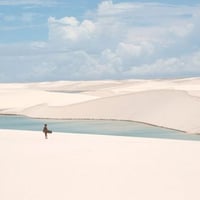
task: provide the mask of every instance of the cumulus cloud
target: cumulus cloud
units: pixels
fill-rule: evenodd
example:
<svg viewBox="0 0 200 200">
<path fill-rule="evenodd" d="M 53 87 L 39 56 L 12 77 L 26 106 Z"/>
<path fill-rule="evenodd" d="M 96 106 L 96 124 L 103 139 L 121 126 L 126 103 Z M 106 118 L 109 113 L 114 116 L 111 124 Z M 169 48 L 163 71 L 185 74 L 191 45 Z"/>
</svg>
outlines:
<svg viewBox="0 0 200 200">
<path fill-rule="evenodd" d="M 48 21 L 49 25 L 49 30 L 50 28 L 49 34 L 49 38 L 51 41 L 56 43 L 60 41 L 62 42 L 69 43 L 72 45 L 73 45 L 82 41 L 90 39 L 95 29 L 95 26 L 92 21 L 88 20 L 84 20 L 83 22 L 79 22 L 75 17 L 65 17 L 61 19 L 58 19 L 58 20 L 53 17 L 50 17 Z"/>
<path fill-rule="evenodd" d="M 104 1 L 98 5 L 97 9 L 86 13 L 82 20 L 79 19 L 74 16 L 66 16 L 62 18 L 57 18 L 53 16 L 49 17 L 48 21 L 49 33 L 49 40 L 45 42 L 36 42 L 26 45 L 22 45 L 20 53 L 12 47 L 12 51 L 9 51 L 10 47 L 4 48 L 0 48 L 0 52 L 3 52 L 5 66 L 11 66 L 11 52 L 15 57 L 15 63 L 17 67 L 23 69 L 23 75 L 19 75 L 19 81 L 22 76 L 26 76 L 26 79 L 39 80 L 53 80 L 66 79 L 70 80 L 101 79 L 149 78 L 175 77 L 200 75 L 200 59 L 199 34 L 200 30 L 199 26 L 200 6 L 193 6 L 171 5 L 152 3 L 114 3 L 111 1 Z"/>
<path fill-rule="evenodd" d="M 166 78 L 185 77 L 198 76 L 200 75 L 200 51 L 199 51 L 186 56 L 177 57 L 173 57 L 166 59 L 159 59 L 154 62 L 155 63 L 149 64 L 145 64 L 138 67 L 134 67 L 129 70 L 126 74 L 125 76 L 127 76 L 131 77 L 133 74 L 138 76 L 139 77 L 144 77 L 145 75 L 149 77 L 149 78 L 153 77 Z"/>
</svg>

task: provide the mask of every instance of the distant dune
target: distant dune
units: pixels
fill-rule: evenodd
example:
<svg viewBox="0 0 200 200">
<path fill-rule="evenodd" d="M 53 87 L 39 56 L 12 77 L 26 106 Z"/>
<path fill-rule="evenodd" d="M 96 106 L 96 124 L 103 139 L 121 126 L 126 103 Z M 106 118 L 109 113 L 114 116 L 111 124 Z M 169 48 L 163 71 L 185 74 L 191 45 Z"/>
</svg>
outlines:
<svg viewBox="0 0 200 200">
<path fill-rule="evenodd" d="M 186 79 L 154 80 L 126 80 L 116 81 L 112 80 L 102 81 L 67 81 L 51 82 L 37 83 L 15 84 L 0 84 L 0 114 L 19 114 L 37 118 L 78 119 L 106 119 L 129 120 L 142 122 L 183 131 L 190 133 L 200 133 L 200 78 L 190 78 Z"/>
</svg>

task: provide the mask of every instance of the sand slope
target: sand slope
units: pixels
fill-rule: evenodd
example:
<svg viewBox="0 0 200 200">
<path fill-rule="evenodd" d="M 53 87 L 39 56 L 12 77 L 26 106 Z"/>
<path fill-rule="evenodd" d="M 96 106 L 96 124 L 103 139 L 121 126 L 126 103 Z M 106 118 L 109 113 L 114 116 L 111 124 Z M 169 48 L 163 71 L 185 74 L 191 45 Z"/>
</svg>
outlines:
<svg viewBox="0 0 200 200">
<path fill-rule="evenodd" d="M 199 121 L 200 117 L 200 102 L 197 98 L 189 96 L 186 92 L 179 91 L 163 90 L 158 90 L 156 91 L 152 91 L 135 93 L 126 95 L 117 96 L 100 99 L 72 105 L 68 106 L 58 107 L 50 107 L 46 105 L 41 105 L 24 110 L 23 114 L 34 117 L 44 117 L 51 118 L 52 116 L 56 118 L 72 118 L 103 119 L 107 119 L 130 120 L 144 122 L 157 125 L 181 130 L 191 132 L 199 131 L 200 125 Z"/>
<path fill-rule="evenodd" d="M 65 81 L 55 82 L 20 84 L 0 84 L 0 114 L 20 114 L 32 117 L 44 118 L 97 119 L 113 119 L 138 121 L 160 126 L 181 130 L 190 133 L 200 133 L 200 78 L 191 78 L 187 79 L 161 80 L 133 80 L 111 81 Z"/>
</svg>

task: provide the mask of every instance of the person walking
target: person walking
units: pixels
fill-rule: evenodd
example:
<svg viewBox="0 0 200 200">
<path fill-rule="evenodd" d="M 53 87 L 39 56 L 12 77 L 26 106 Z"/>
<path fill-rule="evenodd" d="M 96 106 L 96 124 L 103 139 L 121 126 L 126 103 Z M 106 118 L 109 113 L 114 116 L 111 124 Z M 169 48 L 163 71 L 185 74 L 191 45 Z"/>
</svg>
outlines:
<svg viewBox="0 0 200 200">
<path fill-rule="evenodd" d="M 43 131 L 45 135 L 45 139 L 48 139 L 48 133 L 52 133 L 52 131 L 48 130 L 47 124 L 44 124 Z"/>
</svg>

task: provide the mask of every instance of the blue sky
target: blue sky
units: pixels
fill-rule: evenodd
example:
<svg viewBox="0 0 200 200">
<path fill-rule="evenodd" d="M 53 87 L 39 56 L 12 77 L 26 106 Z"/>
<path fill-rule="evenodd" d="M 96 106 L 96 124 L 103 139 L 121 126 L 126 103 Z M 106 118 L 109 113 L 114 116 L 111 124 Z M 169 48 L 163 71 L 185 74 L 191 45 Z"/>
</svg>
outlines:
<svg viewBox="0 0 200 200">
<path fill-rule="evenodd" d="M 68 80 L 88 80 L 111 79 L 150 78 L 174 78 L 200 76 L 200 3 L 196 0 L 185 1 L 162 0 L 152 1 L 148 0 L 135 1 L 115 0 L 111 1 L 95 0 L 18 0 L 0 0 L 0 82 L 24 82 L 45 81 Z"/>
</svg>

